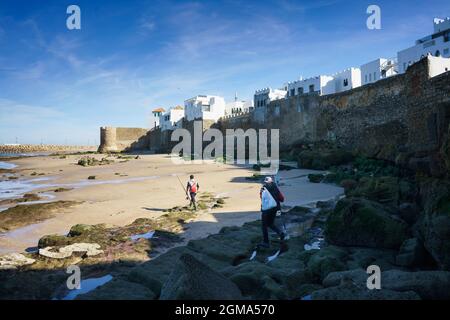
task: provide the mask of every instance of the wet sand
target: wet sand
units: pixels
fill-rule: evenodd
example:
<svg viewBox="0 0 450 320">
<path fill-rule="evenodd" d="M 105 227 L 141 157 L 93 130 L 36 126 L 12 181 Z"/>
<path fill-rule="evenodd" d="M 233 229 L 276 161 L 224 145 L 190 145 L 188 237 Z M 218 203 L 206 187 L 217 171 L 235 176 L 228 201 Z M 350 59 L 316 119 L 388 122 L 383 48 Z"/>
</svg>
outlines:
<svg viewBox="0 0 450 320">
<path fill-rule="evenodd" d="M 140 155 L 138 159 L 125 160 L 116 158 L 113 164 L 99 166 L 83 167 L 76 164 L 82 155 L 69 155 L 62 159 L 56 156 L 25 158 L 14 160 L 14 171 L 19 178 L 19 182 L 36 179 L 33 173 L 42 174 L 43 180 L 28 182 L 38 189 L 30 191 L 55 195 L 50 201 L 66 200 L 75 201 L 82 201 L 83 203 L 64 210 L 48 220 L 20 228 L 0 235 L 0 253 L 21 252 L 30 247 L 35 247 L 40 237 L 49 234 L 66 234 L 72 226 L 79 223 L 88 224 L 105 223 L 111 225 L 123 226 L 132 222 L 138 218 L 154 218 L 164 214 L 163 210 L 187 204 L 183 188 L 190 174 L 194 174 L 200 185 L 200 192 L 207 192 L 227 198 L 224 207 L 199 213 L 195 220 L 187 225 L 187 229 L 182 236 L 187 240 L 201 238 L 213 233 L 217 233 L 223 226 L 239 225 L 259 218 L 259 195 L 260 183 L 244 178 L 250 177 L 256 172 L 251 169 L 218 163 L 198 164 L 174 164 L 168 155 Z M 310 204 L 319 200 L 327 200 L 343 193 L 343 189 L 332 185 L 310 183 L 305 175 L 317 171 L 296 169 L 288 171 L 280 171 L 279 175 L 281 188 L 287 199 L 285 205 L 289 206 Z M 74 189 L 62 192 L 53 192 L 58 187 Z M 87 180 L 88 176 L 95 176 L 96 180 Z M 104 155 L 92 155 L 100 160 Z M 177 180 L 178 175 L 183 185 Z"/>
</svg>

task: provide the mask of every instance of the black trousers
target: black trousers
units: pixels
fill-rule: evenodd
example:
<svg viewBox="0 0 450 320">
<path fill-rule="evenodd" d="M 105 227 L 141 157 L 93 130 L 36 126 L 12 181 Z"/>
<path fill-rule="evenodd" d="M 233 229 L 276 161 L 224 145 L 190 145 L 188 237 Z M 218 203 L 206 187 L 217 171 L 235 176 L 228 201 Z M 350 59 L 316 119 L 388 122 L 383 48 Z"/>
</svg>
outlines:
<svg viewBox="0 0 450 320">
<path fill-rule="evenodd" d="M 195 210 L 196 208 L 196 193 L 190 193 L 190 206 L 192 206 L 193 204 Z"/>
<path fill-rule="evenodd" d="M 262 213 L 262 218 L 261 216 L 262 223 L 262 227 L 263 239 L 264 243 L 269 243 L 268 228 L 272 229 L 274 231 L 281 237 L 282 233 L 280 229 L 276 226 L 274 222 L 276 217 L 277 207 L 274 208 L 263 212 Z"/>
</svg>

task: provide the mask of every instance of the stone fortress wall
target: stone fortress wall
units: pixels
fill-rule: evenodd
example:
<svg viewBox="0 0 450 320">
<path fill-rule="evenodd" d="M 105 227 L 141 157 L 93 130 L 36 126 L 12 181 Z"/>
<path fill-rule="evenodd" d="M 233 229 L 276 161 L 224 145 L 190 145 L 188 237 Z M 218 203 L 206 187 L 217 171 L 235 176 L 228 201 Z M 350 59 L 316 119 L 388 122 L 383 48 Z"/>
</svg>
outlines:
<svg viewBox="0 0 450 320">
<path fill-rule="evenodd" d="M 219 129 L 225 134 L 226 129 L 234 129 L 263 128 L 280 130 L 280 149 L 287 150 L 300 141 L 331 141 L 368 156 L 392 161 L 416 169 L 420 166 L 434 175 L 440 175 L 442 171 L 450 169 L 450 164 L 445 162 L 450 158 L 448 154 L 450 111 L 450 71 L 431 78 L 433 71 L 433 57 L 426 57 L 420 61 L 409 67 L 406 73 L 392 77 L 345 92 L 328 95 L 304 94 L 274 101 L 265 107 L 259 107 L 255 111 L 241 116 L 221 119 L 218 123 L 203 123 L 203 131 L 212 126 Z M 170 142 L 171 131 L 160 132 L 158 129 L 148 132 L 143 129 L 119 128 L 124 132 L 133 132 L 132 137 L 137 140 L 140 133 L 144 138 L 141 143 L 131 145 L 128 139 L 128 146 L 152 150 L 156 152 L 169 152 L 174 143 Z M 118 143 L 121 139 L 111 130 L 110 134 L 103 134 L 107 129 L 102 129 L 102 144 L 109 145 L 116 145 L 119 151 Z M 192 124 L 184 120 L 183 127 L 192 132 Z"/>
<path fill-rule="evenodd" d="M 148 129 L 138 128 L 109 127 L 108 127 L 100 127 L 100 141 L 99 152 L 112 152 L 129 151 L 146 149 L 149 145 L 148 136 Z"/>
</svg>

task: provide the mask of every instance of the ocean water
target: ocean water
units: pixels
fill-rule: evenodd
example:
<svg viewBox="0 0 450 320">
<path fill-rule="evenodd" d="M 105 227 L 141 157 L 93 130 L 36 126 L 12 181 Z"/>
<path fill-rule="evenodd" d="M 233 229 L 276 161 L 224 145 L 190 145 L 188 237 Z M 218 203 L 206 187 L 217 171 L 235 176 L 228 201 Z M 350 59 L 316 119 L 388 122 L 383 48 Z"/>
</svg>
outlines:
<svg viewBox="0 0 450 320">
<path fill-rule="evenodd" d="M 14 164 L 13 163 L 0 161 L 0 169 L 12 169 L 16 167 L 18 166 Z"/>
<path fill-rule="evenodd" d="M 99 287 L 112 280 L 113 278 L 112 276 L 108 274 L 108 275 L 98 278 L 93 278 L 82 280 L 80 284 L 81 289 L 75 289 L 70 291 L 62 300 L 74 300 L 78 295 L 87 293 Z"/>
</svg>

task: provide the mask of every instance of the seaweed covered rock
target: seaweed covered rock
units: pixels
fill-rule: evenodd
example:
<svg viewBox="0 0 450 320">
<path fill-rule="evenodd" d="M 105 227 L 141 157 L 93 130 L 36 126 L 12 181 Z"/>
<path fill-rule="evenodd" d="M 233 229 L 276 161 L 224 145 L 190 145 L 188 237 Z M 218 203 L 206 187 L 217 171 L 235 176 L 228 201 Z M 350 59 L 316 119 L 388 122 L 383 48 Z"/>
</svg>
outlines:
<svg viewBox="0 0 450 320">
<path fill-rule="evenodd" d="M 420 230 L 424 240 L 424 246 L 437 263 L 440 268 L 444 270 L 450 270 L 450 188 L 450 184 L 439 180 L 434 180 L 421 186 L 421 194 L 425 212 L 420 225 Z"/>
<path fill-rule="evenodd" d="M 234 299 L 242 299 L 242 295 L 238 287 L 231 281 L 221 274 L 214 271 L 206 265 L 196 259 L 192 255 L 184 254 L 180 258 L 178 264 L 174 268 L 168 279 L 162 287 L 160 298 L 161 300 L 184 299 L 198 300 L 213 299 L 231 300 Z"/>
<path fill-rule="evenodd" d="M 91 232 L 95 229 L 95 225 L 78 224 L 73 226 L 72 226 L 69 232 L 69 236 L 71 237 L 80 236 Z"/>
<path fill-rule="evenodd" d="M 307 266 L 308 270 L 321 281 L 331 272 L 346 270 L 345 260 L 347 256 L 347 253 L 344 249 L 331 246 L 322 249 L 313 255 L 309 260 Z"/>
<path fill-rule="evenodd" d="M 244 296 L 253 299 L 286 299 L 286 293 L 282 288 L 283 279 L 287 276 L 282 270 L 270 267 L 269 265 L 255 261 L 247 262 L 234 267 L 230 267 L 223 270 L 222 273 L 228 278 L 236 284 Z"/>
<path fill-rule="evenodd" d="M 415 194 L 414 186 L 406 180 L 402 180 L 396 177 L 388 176 L 382 177 L 364 177 L 360 179 L 356 186 L 350 189 L 346 189 L 348 196 L 361 197 L 395 207 L 398 205 L 401 199 L 409 199 L 414 198 Z"/>
<path fill-rule="evenodd" d="M 69 239 L 65 236 L 54 234 L 50 235 L 46 235 L 40 238 L 38 242 L 38 248 L 42 248 L 58 246 L 63 246 L 69 244 Z"/>
<path fill-rule="evenodd" d="M 412 291 L 399 292 L 382 288 L 383 289 L 377 290 L 369 290 L 365 287 L 358 286 L 350 282 L 334 287 L 326 288 L 320 290 L 314 291 L 311 295 L 312 300 L 420 300 L 420 296 L 416 293 Z"/>
<path fill-rule="evenodd" d="M 381 286 L 382 290 L 368 290 L 366 285 L 368 276 L 363 269 L 357 269 L 341 272 L 337 272 L 329 274 L 322 284 L 329 289 L 334 289 L 321 292 L 316 292 L 315 298 L 320 299 L 347 299 L 350 295 L 356 299 L 371 299 L 375 298 L 390 299 L 403 299 L 411 295 L 423 299 L 450 299 L 450 292 L 448 289 L 450 285 L 450 272 L 442 271 L 423 271 L 411 272 L 396 270 L 389 270 L 381 273 Z M 356 287 L 349 291 L 345 285 L 351 283 Z M 370 292 L 378 292 L 383 294 L 377 294 L 374 296 Z M 342 293 L 337 292 L 342 289 Z M 403 294 L 407 294 L 402 298 Z"/>
<path fill-rule="evenodd" d="M 326 223 L 325 234 L 328 240 L 332 244 L 346 246 L 360 246 L 380 248 L 398 248 L 408 236 L 408 227 L 406 223 L 397 217 L 393 216 L 387 208 L 376 202 L 360 198 L 346 198 L 339 201 L 334 210 L 330 215 Z"/>
<path fill-rule="evenodd" d="M 93 291 L 86 294 L 81 295 L 76 298 L 78 300 L 144 300 L 152 300 L 156 297 L 155 293 L 146 287 L 137 283 L 130 282 L 120 279 L 113 279 L 113 280 L 105 284 Z"/>
<path fill-rule="evenodd" d="M 424 264 L 426 255 L 425 249 L 420 241 L 416 238 L 412 238 L 404 241 L 404 242 L 400 248 L 399 253 L 396 258 L 396 264 L 400 266 L 409 267 L 420 266 Z"/>
<path fill-rule="evenodd" d="M 322 149 L 306 150 L 299 152 L 298 157 L 298 166 L 301 168 L 321 170 L 325 170 L 330 168 L 330 167 L 348 163 L 354 158 L 351 153 L 345 150 L 337 148 L 332 148 L 330 149 Z"/>
</svg>

